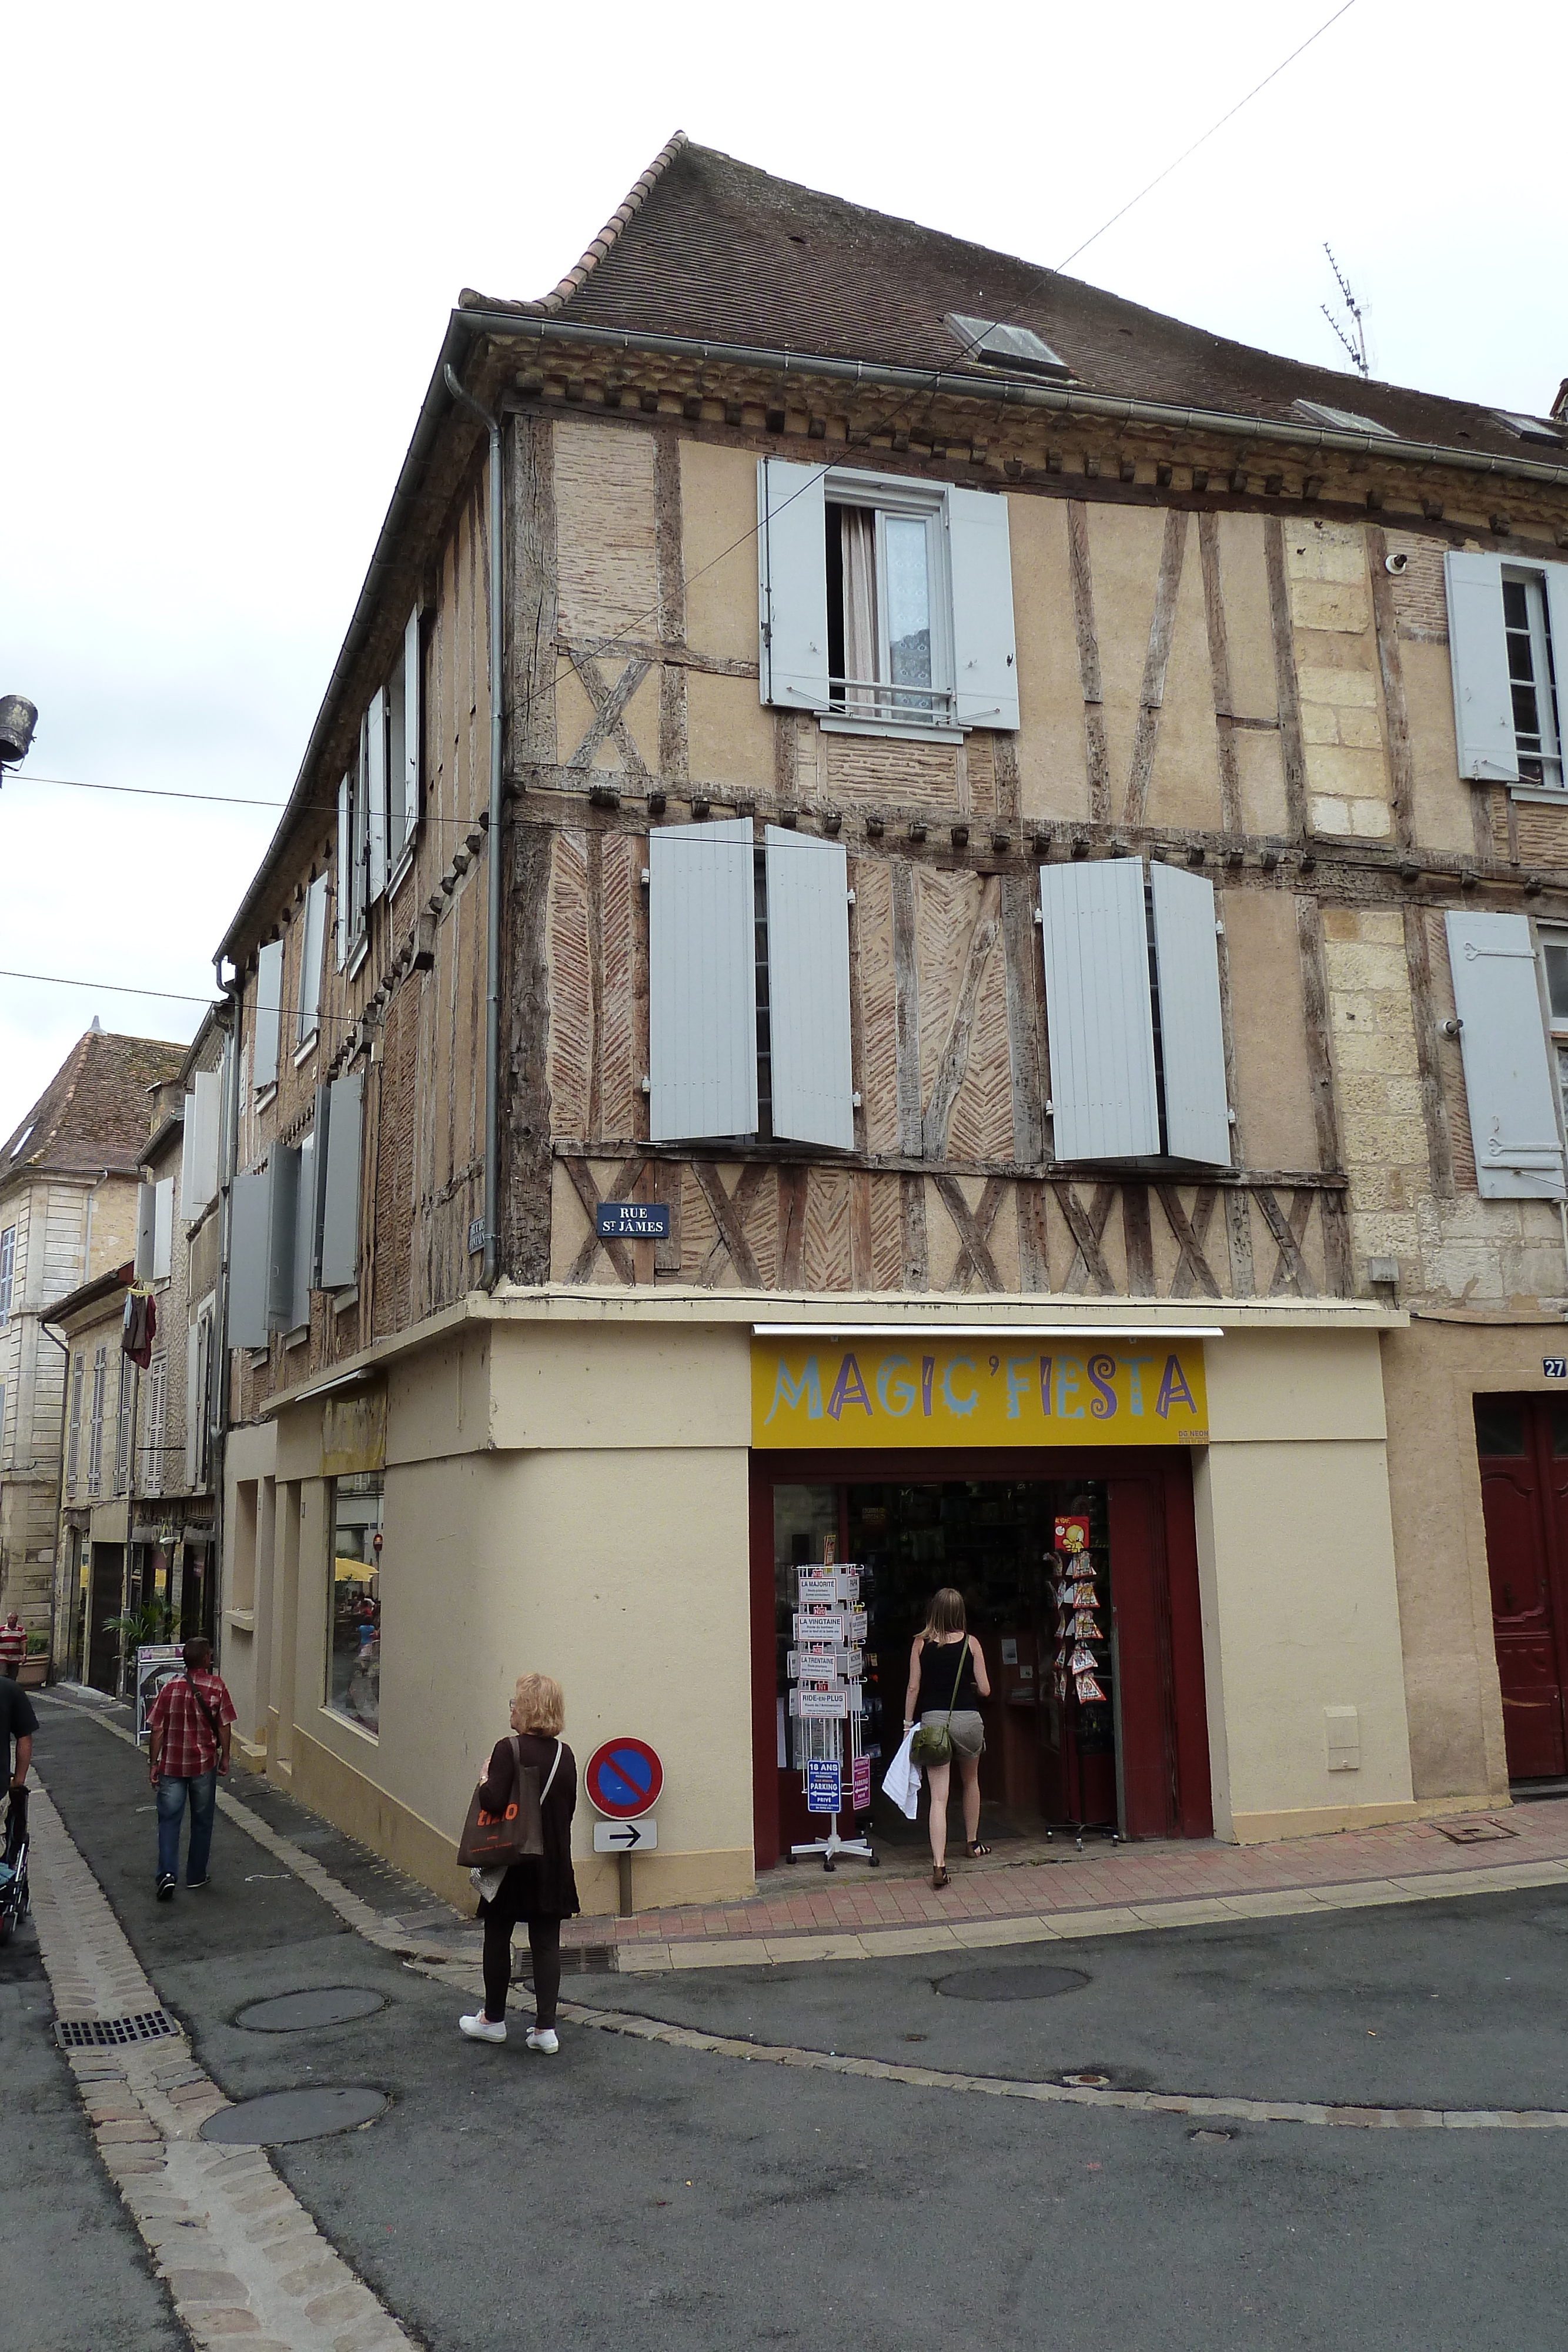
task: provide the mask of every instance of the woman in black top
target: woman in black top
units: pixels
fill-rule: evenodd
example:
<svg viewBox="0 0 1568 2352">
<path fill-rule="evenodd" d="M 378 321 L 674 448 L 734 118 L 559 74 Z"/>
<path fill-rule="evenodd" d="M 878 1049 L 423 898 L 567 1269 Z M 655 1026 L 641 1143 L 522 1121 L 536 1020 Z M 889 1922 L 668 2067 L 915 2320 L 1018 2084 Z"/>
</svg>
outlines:
<svg viewBox="0 0 1568 2352">
<path fill-rule="evenodd" d="M 942 1588 L 933 1597 L 925 1626 L 912 1646 L 904 1727 L 950 1723 L 952 1749 L 958 1761 L 962 1783 L 967 1853 L 975 1859 L 991 1851 L 979 1839 L 978 1762 L 985 1745 L 983 1725 L 975 1699 L 991 1696 L 983 1654 L 977 1638 L 968 1633 L 963 1596 L 954 1588 Z M 929 1787 L 929 1831 L 933 1859 L 932 1885 L 939 1890 L 949 1883 L 946 1862 L 950 1763 L 925 1767 Z"/>
<path fill-rule="evenodd" d="M 572 1752 L 559 1737 L 565 1718 L 561 1685 L 547 1675 L 533 1674 L 519 1677 L 509 1714 L 521 1761 L 538 1771 L 543 1853 L 508 1866 L 495 1895 L 479 1902 L 478 1916 L 484 1924 L 483 1964 L 485 2000 L 482 2011 L 460 2018 L 460 2030 L 470 2038 L 499 2042 L 506 2040 L 505 2011 L 509 1981 L 513 1929 L 520 1920 L 528 1923 L 537 2014 L 526 2036 L 528 2048 L 553 2055 L 559 2048 L 555 2028 L 560 1974 L 561 1919 L 580 1910 L 570 1853 L 570 1829 L 577 1796 L 577 1770 Z M 501 1815 L 510 1800 L 515 1777 L 512 1738 L 497 1741 L 482 1786 L 486 1811 Z"/>
</svg>

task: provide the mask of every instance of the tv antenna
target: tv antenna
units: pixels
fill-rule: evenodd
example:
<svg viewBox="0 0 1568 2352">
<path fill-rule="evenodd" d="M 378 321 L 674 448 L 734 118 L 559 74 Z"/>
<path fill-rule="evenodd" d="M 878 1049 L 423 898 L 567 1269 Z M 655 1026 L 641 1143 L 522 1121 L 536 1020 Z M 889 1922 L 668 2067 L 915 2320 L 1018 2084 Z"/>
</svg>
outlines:
<svg viewBox="0 0 1568 2352">
<path fill-rule="evenodd" d="M 1326 241 L 1323 247 L 1334 275 L 1350 323 L 1348 328 L 1325 303 L 1320 306 L 1322 314 L 1348 354 L 1353 365 L 1364 380 L 1369 378 L 1370 371 L 1366 349 L 1363 309 Z"/>
</svg>

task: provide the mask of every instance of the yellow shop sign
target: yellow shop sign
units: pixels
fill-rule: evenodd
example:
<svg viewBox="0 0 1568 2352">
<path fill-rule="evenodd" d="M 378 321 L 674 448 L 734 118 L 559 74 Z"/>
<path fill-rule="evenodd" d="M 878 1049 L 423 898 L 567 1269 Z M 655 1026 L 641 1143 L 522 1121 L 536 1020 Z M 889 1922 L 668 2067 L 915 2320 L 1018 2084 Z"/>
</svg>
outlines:
<svg viewBox="0 0 1568 2352">
<path fill-rule="evenodd" d="M 1207 1412 L 1202 1342 L 1144 1339 L 1121 1344 L 1096 1338 L 1081 1341 L 904 1340 L 892 1331 L 885 1339 L 752 1342 L 752 1445 L 788 1450 L 1186 1444 L 1207 1443 Z"/>
</svg>

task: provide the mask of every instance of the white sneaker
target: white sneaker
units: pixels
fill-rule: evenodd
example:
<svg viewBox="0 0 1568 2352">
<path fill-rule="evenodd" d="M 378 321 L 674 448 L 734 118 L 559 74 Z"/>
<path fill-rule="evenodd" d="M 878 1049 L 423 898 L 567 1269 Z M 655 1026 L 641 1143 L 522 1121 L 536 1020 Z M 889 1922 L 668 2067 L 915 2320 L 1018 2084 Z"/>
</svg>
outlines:
<svg viewBox="0 0 1568 2352">
<path fill-rule="evenodd" d="M 489 2021 L 483 2012 L 459 2017 L 459 2030 L 465 2037 L 495 2043 L 504 2043 L 507 2039 L 507 2028 L 504 2021 L 497 2022 Z"/>
<path fill-rule="evenodd" d="M 559 2037 L 553 2029 L 540 2029 L 536 2027 L 528 2029 L 526 2034 L 526 2046 L 530 2050 L 546 2054 L 556 2054 L 559 2048 Z"/>
</svg>

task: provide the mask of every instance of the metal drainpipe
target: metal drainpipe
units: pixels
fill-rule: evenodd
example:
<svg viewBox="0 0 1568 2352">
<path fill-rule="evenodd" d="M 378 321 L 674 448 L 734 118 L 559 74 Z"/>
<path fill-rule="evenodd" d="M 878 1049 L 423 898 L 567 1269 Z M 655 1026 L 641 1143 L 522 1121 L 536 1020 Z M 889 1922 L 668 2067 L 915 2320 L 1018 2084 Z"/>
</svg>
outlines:
<svg viewBox="0 0 1568 2352">
<path fill-rule="evenodd" d="M 499 986 L 502 899 L 501 848 L 503 710 L 502 684 L 503 598 L 501 435 L 499 423 L 464 386 L 449 362 L 444 377 L 454 400 L 477 415 L 489 436 L 490 588 L 489 644 L 490 749 L 486 966 L 485 1223 L 482 1284 L 486 1291 L 494 1289 L 497 1277 Z"/>
<path fill-rule="evenodd" d="M 214 959 L 215 985 L 230 1000 L 232 1024 L 228 1036 L 228 1098 L 225 1107 L 225 1136 L 219 1167 L 220 1222 L 217 1291 L 208 1350 L 208 1395 L 202 1400 L 210 1440 L 209 1466 L 213 1490 L 213 1537 L 209 1577 L 214 1606 L 214 1663 L 221 1665 L 222 1596 L 224 1586 L 225 1481 L 231 1380 L 226 1327 L 232 1238 L 232 1198 L 237 1159 L 240 1076 L 242 979 L 237 969 L 234 982 L 225 986 L 221 977 L 224 958 L 221 950 Z M 189 1283 L 187 1271 L 187 1316 L 189 1309 Z"/>
</svg>

